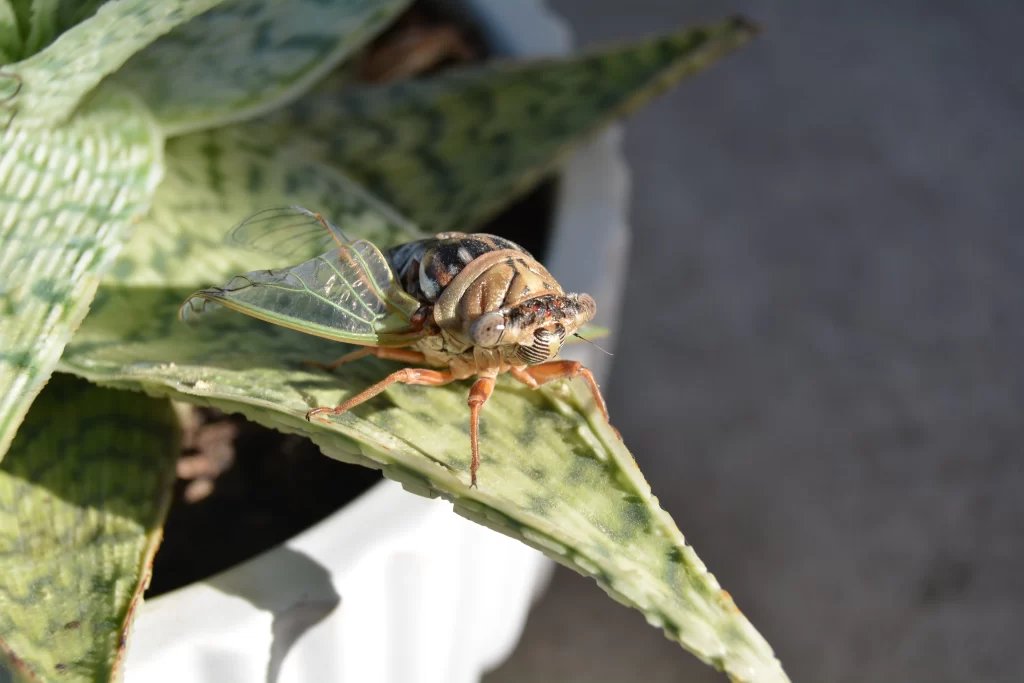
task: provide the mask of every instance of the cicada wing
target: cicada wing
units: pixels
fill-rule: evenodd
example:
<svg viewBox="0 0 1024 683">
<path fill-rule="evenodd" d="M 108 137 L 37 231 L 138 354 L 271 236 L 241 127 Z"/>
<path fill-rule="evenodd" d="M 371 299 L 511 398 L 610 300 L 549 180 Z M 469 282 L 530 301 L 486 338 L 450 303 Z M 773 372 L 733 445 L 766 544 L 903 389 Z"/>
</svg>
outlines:
<svg viewBox="0 0 1024 683">
<path fill-rule="evenodd" d="M 277 256 L 286 257 L 300 255 L 307 258 L 315 254 L 320 254 L 334 247 L 351 243 L 341 230 L 321 215 L 299 206 L 286 206 L 266 209 L 251 215 L 231 230 L 227 240 L 236 245 Z"/>
<path fill-rule="evenodd" d="M 188 323 L 204 311 L 210 301 L 265 321 L 341 342 L 372 346 L 404 346 L 423 336 L 423 332 L 412 325 L 411 319 L 421 305 L 402 289 L 384 256 L 375 246 L 363 239 L 344 245 L 294 267 L 250 272 L 233 278 L 226 286 L 202 290 L 192 295 L 181 308 L 180 318 Z"/>
</svg>

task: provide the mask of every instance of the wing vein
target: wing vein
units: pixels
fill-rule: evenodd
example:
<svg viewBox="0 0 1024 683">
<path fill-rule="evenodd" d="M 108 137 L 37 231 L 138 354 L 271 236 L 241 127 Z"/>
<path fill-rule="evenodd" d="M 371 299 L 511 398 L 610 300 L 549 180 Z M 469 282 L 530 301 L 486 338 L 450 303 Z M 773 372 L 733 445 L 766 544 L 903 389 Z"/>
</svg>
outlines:
<svg viewBox="0 0 1024 683">
<path fill-rule="evenodd" d="M 364 308 L 376 319 L 377 314 L 359 295 L 354 288 L 335 266 L 321 256 L 317 258 L 329 267 L 330 267 Z M 341 247 L 343 253 L 345 252 L 345 248 Z"/>
<path fill-rule="evenodd" d="M 354 313 L 343 308 L 334 302 L 312 290 L 301 277 L 296 274 L 293 270 L 289 269 L 289 273 L 293 275 L 302 285 L 305 291 L 315 298 L 320 300 L 332 307 L 336 309 L 344 315 L 352 317 L 371 326 L 376 322 L 373 319 L 369 320 L 364 319 Z"/>
</svg>

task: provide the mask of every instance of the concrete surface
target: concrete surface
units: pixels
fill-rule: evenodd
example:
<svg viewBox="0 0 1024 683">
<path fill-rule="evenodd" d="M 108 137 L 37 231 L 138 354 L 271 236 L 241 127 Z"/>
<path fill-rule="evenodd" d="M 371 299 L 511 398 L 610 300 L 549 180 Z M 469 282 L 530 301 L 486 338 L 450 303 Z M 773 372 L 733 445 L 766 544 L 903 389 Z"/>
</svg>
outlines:
<svg viewBox="0 0 1024 683">
<path fill-rule="evenodd" d="M 1024 170 L 1024 47 L 1019 47 L 1024 3 L 911 0 L 818 1 L 553 0 L 575 27 L 581 44 L 632 37 L 741 10 L 766 29 L 757 43 L 651 106 L 627 125 L 627 151 L 635 174 L 632 217 L 635 239 L 623 334 L 607 391 L 612 415 L 659 496 L 708 566 L 773 645 L 795 682 L 1024 681 Z M 534 612 L 518 652 L 487 683 L 725 681 L 584 579 L 562 570 Z"/>
</svg>

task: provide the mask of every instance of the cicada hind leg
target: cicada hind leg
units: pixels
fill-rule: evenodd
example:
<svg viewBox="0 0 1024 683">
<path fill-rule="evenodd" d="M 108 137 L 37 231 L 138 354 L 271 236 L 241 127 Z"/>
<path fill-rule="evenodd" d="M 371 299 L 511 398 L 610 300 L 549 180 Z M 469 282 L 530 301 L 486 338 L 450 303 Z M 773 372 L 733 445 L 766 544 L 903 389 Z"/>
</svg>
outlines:
<svg viewBox="0 0 1024 683">
<path fill-rule="evenodd" d="M 551 382 L 566 379 L 581 377 L 587 382 L 594 399 L 606 422 L 621 441 L 621 436 L 616 428 L 611 424 L 606 404 L 593 373 L 578 361 L 560 360 L 555 360 L 528 367 L 514 367 L 509 371 L 516 379 L 534 389 Z"/>
</svg>

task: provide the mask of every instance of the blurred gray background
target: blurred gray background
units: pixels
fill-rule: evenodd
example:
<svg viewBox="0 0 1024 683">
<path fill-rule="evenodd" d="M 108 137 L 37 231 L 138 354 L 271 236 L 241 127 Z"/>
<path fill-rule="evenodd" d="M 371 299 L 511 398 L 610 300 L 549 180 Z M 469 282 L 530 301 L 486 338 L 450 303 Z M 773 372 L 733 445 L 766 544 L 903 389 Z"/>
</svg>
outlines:
<svg viewBox="0 0 1024 683">
<path fill-rule="evenodd" d="M 765 28 L 757 42 L 654 104 L 627 123 L 626 149 L 633 173 L 631 274 L 614 372 L 605 389 L 615 421 L 663 503 L 708 566 L 773 646 L 795 682 L 1024 681 L 1024 292 L 1024 85 L 1024 3 L 929 0 L 710 1 L 682 0 L 551 0 L 585 46 L 742 12 Z M 548 593 L 534 609 L 518 651 L 486 683 L 723 682 L 726 678 L 705 667 L 634 613 L 608 599 L 593 582 L 560 569 Z"/>
</svg>

